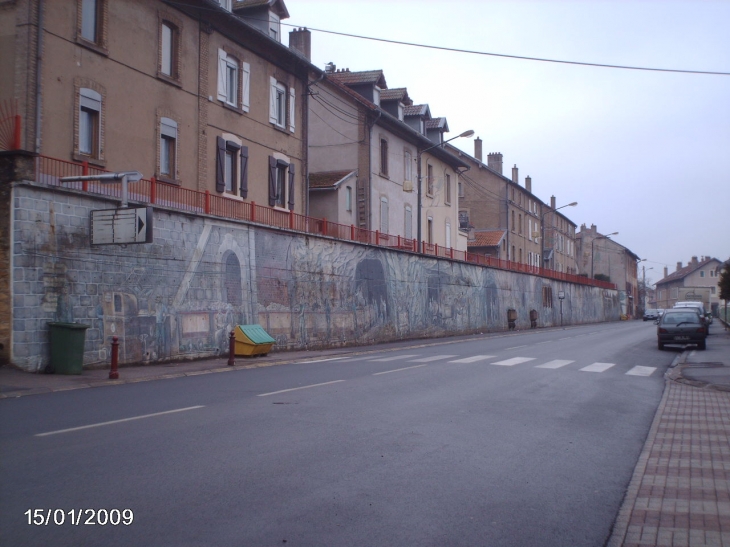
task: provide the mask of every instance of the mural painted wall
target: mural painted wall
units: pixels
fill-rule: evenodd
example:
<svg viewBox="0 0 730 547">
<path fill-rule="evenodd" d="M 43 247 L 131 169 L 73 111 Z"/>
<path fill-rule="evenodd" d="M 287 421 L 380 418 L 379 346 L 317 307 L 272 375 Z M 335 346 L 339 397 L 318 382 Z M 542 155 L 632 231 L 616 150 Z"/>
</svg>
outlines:
<svg viewBox="0 0 730 547">
<path fill-rule="evenodd" d="M 537 315 L 537 326 L 560 325 L 559 293 L 563 291 L 562 320 L 565 325 L 618 319 L 620 309 L 618 292 L 547 280 L 542 278 L 366 246 L 159 209 L 154 212 L 154 243 L 139 245 L 89 246 L 89 211 L 115 205 L 98 197 L 22 184 L 13 189 L 12 308 L 13 313 L 11 363 L 30 371 L 42 370 L 49 358 L 48 321 L 79 322 L 88 325 L 84 362 L 87 367 L 108 365 L 112 336 L 119 336 L 121 363 L 144 363 L 211 356 L 228 352 L 228 334 L 236 324 L 260 323 L 277 341 L 276 350 L 315 348 L 508 329 L 508 310 L 514 310 L 516 328 L 530 328 L 530 311 Z"/>
</svg>

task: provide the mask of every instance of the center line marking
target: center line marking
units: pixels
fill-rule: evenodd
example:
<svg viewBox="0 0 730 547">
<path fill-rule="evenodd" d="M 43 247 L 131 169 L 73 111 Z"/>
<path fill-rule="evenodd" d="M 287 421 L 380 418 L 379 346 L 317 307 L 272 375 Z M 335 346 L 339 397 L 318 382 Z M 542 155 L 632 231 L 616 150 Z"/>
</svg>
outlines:
<svg viewBox="0 0 730 547">
<path fill-rule="evenodd" d="M 428 365 L 422 364 L 421 365 L 417 365 L 403 368 L 395 369 L 387 371 L 372 374 L 375 375 L 381 375 L 390 373 L 395 372 L 407 370 L 426 366 Z"/>
<path fill-rule="evenodd" d="M 191 410 L 195 409 L 204 408 L 204 405 L 199 405 L 197 406 L 189 407 L 155 413 L 133 417 L 123 419 L 115 420 L 82 426 L 43 433 L 34 435 L 40 437 L 63 433 L 98 427 L 125 422 L 147 418 Z"/>
<path fill-rule="evenodd" d="M 506 348 L 506 350 L 510 350 L 522 348 L 527 347 L 527 345 L 521 345 L 514 347 Z"/>
<path fill-rule="evenodd" d="M 344 382 L 344 380 L 338 380 L 322 383 L 316 384 L 281 390 L 257 395 L 258 397 L 262 397 L 277 394 L 288 392 L 316 387 L 338 383 L 340 382 Z"/>
</svg>

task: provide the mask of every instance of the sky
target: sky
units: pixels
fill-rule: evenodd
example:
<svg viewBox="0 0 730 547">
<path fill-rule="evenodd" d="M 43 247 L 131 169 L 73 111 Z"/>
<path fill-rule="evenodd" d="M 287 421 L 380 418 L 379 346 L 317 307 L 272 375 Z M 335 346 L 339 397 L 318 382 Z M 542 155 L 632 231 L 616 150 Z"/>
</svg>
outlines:
<svg viewBox="0 0 730 547">
<path fill-rule="evenodd" d="M 662 279 L 664 265 L 671 274 L 680 260 L 685 265 L 694 255 L 730 260 L 730 76 L 609 68 L 536 61 L 428 49 L 334 35 L 323 30 L 472 51 L 586 63 L 730 73 L 730 0 L 667 1 L 663 0 L 560 1 L 422 0 L 285 0 L 291 17 L 282 23 L 312 30 L 312 62 L 321 69 L 329 62 L 352 71 L 383 69 L 389 88 L 406 87 L 414 104 L 428 103 L 433 117 L 447 117 L 451 138 L 471 128 L 483 140 L 484 162 L 489 152 L 502 152 L 506 177 L 516 164 L 521 184 L 530 175 L 533 193 L 546 204 L 554 194 L 558 206 L 576 201 L 579 205 L 561 211 L 579 226 L 595 224 L 600 233 L 620 232 L 613 239 L 644 259 L 647 281 Z M 473 139 L 458 138 L 451 143 L 474 156 Z"/>
</svg>

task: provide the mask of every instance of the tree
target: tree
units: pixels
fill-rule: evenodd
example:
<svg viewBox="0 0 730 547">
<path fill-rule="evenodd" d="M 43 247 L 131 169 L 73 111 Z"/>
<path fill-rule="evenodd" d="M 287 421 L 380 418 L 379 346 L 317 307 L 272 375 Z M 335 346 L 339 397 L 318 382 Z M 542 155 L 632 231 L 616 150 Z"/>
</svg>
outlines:
<svg viewBox="0 0 730 547">
<path fill-rule="evenodd" d="M 719 298 L 726 301 L 730 301 L 730 259 L 725 263 L 721 272 L 718 284 L 719 288 Z"/>
</svg>

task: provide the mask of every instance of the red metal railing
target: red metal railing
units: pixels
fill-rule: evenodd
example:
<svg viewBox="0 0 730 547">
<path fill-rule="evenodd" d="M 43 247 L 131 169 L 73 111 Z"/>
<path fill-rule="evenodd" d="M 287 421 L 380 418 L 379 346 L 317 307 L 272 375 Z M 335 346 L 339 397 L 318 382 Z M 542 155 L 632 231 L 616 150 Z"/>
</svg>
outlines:
<svg viewBox="0 0 730 547">
<path fill-rule="evenodd" d="M 129 184 L 129 200 L 195 213 L 202 213 L 229 219 L 248 221 L 279 228 L 412 252 L 416 252 L 418 247 L 416 240 L 341 224 L 297 214 L 283 209 L 262 206 L 255 203 L 188 189 L 172 184 L 157 181 L 154 177 Z M 422 254 L 481 265 L 493 268 L 519 272 L 569 282 L 615 290 L 615 284 L 529 265 L 422 242 Z M 111 197 L 121 198 L 121 184 L 90 181 L 66 183 L 60 181 L 60 177 L 91 175 L 109 172 L 90 166 L 86 163 L 76 163 L 42 156 L 38 156 L 36 169 L 38 181 L 49 185 L 65 187 Z"/>
</svg>

